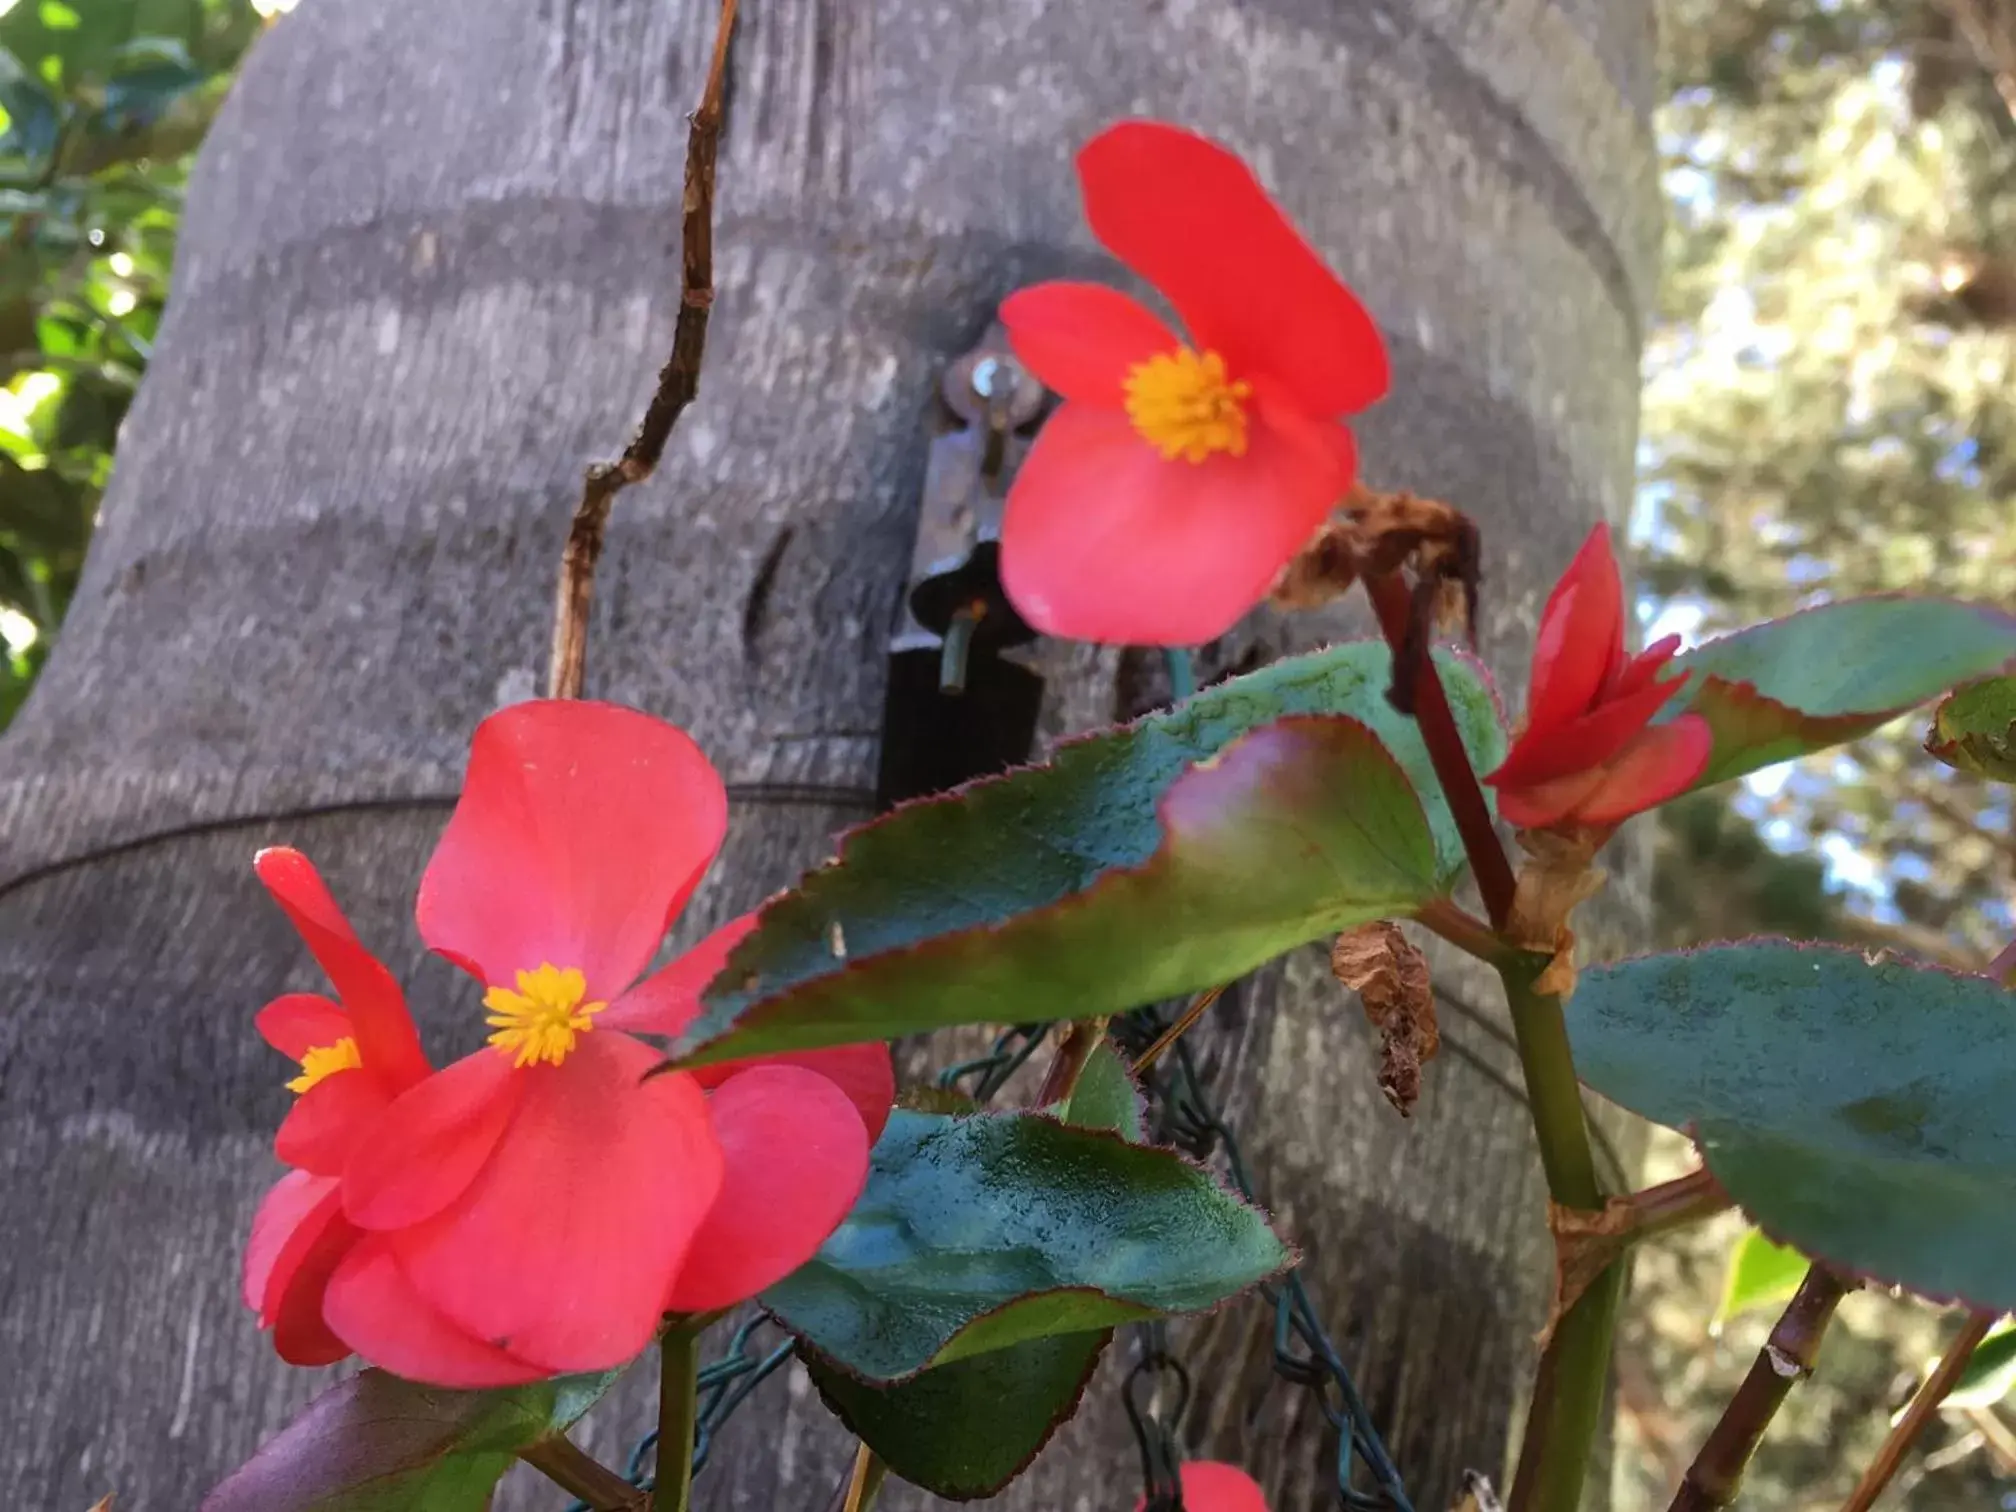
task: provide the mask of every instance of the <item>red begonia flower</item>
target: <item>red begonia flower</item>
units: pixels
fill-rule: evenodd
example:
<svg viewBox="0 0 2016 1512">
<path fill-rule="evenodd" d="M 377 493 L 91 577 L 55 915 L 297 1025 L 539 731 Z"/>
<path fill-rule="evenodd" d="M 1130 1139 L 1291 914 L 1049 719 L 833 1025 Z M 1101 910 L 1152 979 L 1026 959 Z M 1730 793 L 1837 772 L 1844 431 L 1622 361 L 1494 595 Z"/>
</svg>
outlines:
<svg viewBox="0 0 2016 1512">
<path fill-rule="evenodd" d="M 1712 735 L 1705 720 L 1691 713 L 1656 726 L 1650 722 L 1683 687 L 1684 678 L 1659 678 L 1681 644 L 1677 636 L 1667 637 L 1633 658 L 1624 649 L 1625 602 L 1607 525 L 1597 525 L 1555 588 L 1544 609 L 1535 648 L 1526 726 L 1501 765 L 1484 779 L 1497 788 L 1500 814 L 1522 828 L 1609 826 L 1681 794 L 1699 778 L 1711 755 Z"/>
<path fill-rule="evenodd" d="M 1134 299 L 1104 286 L 1059 282 L 1019 291 L 1000 310 L 1017 355 L 1066 401 L 1041 430 L 1011 487 L 1003 521 L 1001 567 L 1004 584 L 1022 617 L 1045 633 L 1101 642 L 1182 645 L 1214 639 L 1252 608 L 1349 487 L 1355 474 L 1355 443 L 1340 420 L 1381 398 L 1388 384 L 1388 359 L 1373 321 L 1235 155 L 1204 137 L 1157 121 L 1127 121 L 1087 143 L 1077 159 L 1088 224 L 1107 249 L 1164 295 L 1187 327 L 1188 345 Z"/>
<path fill-rule="evenodd" d="M 698 747 L 672 726 L 614 705 L 550 701 L 507 708 L 477 729 L 464 792 L 422 880 L 416 914 L 426 943 L 485 982 L 491 1046 L 414 1085 L 379 1113 L 342 1168 L 342 1218 L 372 1236 L 344 1254 L 329 1285 L 324 1317 L 335 1334 L 367 1358 L 416 1379 L 465 1388 L 620 1365 L 643 1349 L 664 1311 L 727 1306 L 803 1264 L 843 1217 L 865 1183 L 871 1119 L 878 1129 L 893 1095 L 886 1046 L 853 1047 L 826 1076 L 817 1063 L 719 1068 L 711 1097 L 690 1073 L 647 1077 L 661 1054 L 632 1035 L 683 1026 L 728 952 L 721 933 L 632 987 L 718 850 L 726 830 L 726 789 Z"/>
<path fill-rule="evenodd" d="M 1223 1462 L 1188 1461 L 1179 1468 L 1184 1512 L 1269 1512 L 1261 1488 L 1247 1473 L 1237 1467 Z M 1144 1496 L 1137 1504 L 1135 1512 L 1145 1512 L 1148 1499 Z"/>
<path fill-rule="evenodd" d="M 275 1138 L 276 1155 L 295 1169 L 270 1191 L 254 1219 L 243 1270 L 243 1293 L 284 1360 L 303 1365 L 329 1364 L 351 1352 L 323 1323 L 324 1290 L 336 1266 L 361 1235 L 344 1217 L 338 1178 L 359 1138 L 399 1094 L 422 1081 L 430 1070 L 395 978 L 359 941 L 306 856 L 280 847 L 259 853 L 254 870 L 295 925 L 342 1000 L 304 993 L 284 995 L 268 1004 L 255 1019 L 263 1038 L 302 1068 L 287 1086 L 300 1095 Z"/>
</svg>

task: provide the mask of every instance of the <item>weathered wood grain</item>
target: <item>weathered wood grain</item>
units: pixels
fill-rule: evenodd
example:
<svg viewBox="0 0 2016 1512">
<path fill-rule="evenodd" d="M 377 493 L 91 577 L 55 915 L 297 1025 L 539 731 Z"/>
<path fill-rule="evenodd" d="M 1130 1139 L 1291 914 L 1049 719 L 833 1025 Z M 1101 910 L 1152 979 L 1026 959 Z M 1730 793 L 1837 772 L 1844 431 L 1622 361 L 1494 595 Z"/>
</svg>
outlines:
<svg viewBox="0 0 2016 1512">
<path fill-rule="evenodd" d="M 0 1265 L 0 1477 L 22 1507 L 79 1508 L 116 1489 L 123 1512 L 176 1512 L 283 1419 L 314 1383 L 273 1363 L 235 1297 L 236 1254 L 283 1104 L 282 1069 L 249 1032 L 254 1008 L 312 974 L 246 867 L 253 847 L 283 837 L 317 856 L 363 931 L 404 973 L 439 1052 L 474 1041 L 474 995 L 413 947 L 410 896 L 478 717 L 539 685 L 556 557 L 582 466 L 621 447 L 667 343 L 676 303 L 679 161 L 713 16 L 696 0 L 310 0 L 261 42 L 195 174 L 169 318 L 130 421 L 84 584 L 47 676 L 0 748 L 0 1175 L 9 1238 Z M 727 108 L 710 369 L 657 477 L 620 500 L 598 588 L 587 686 L 686 723 L 737 785 L 742 817 L 694 924 L 748 905 L 825 854 L 831 832 L 866 813 L 875 773 L 886 627 L 907 566 L 926 400 L 939 362 L 979 334 L 1001 294 L 1037 275 L 1109 273 L 1078 227 L 1069 152 L 1106 119 L 1142 110 L 1184 119 L 1245 149 L 1378 315 L 1396 350 L 1396 394 L 1361 431 L 1371 480 L 1452 496 L 1478 512 L 1490 539 L 1486 648 L 1501 670 L 1522 665 L 1539 594 L 1591 518 L 1624 509 L 1632 480 L 1637 346 L 1656 250 L 1646 1 L 1000 0 L 747 0 Z M 1418 1118 L 1402 1126 L 1374 1089 L 1364 1030 L 1309 954 L 1286 963 L 1202 1041 L 1269 1199 L 1309 1255 L 1312 1284 L 1429 1508 L 1466 1463 L 1495 1467 L 1529 1356 L 1545 1266 L 1539 1195 L 1511 1057 L 1485 1024 L 1456 1018 Z M 1305 1402 L 1266 1380 L 1264 1319 L 1242 1305 L 1191 1329 L 1198 1447 L 1262 1467 L 1280 1512 L 1318 1507 L 1328 1450 Z M 732 1427 L 702 1485 L 710 1509 L 818 1508 L 846 1460 L 799 1384 L 775 1386 Z M 1132 1452 L 1107 1389 L 1003 1506 L 1096 1509 L 1131 1504 Z M 1046 738 L 1133 711 L 1158 693 L 1160 670 L 1145 658 L 1051 648 Z M 1206 671 L 1341 629 L 1263 617 L 1203 658 Z M 592 1429 L 604 1447 L 642 1426 L 633 1396 Z M 559 1505 L 516 1487 L 507 1505 Z"/>
</svg>

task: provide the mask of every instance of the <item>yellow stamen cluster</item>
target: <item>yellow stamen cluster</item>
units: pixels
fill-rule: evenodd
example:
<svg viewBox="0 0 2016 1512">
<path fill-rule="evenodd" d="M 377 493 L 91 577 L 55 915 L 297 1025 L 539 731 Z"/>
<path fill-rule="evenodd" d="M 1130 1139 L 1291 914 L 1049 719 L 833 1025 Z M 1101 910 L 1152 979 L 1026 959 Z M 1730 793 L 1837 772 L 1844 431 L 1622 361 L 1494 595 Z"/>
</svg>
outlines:
<svg viewBox="0 0 2016 1512">
<path fill-rule="evenodd" d="M 514 1066 L 520 1068 L 543 1062 L 558 1066 L 575 1046 L 578 1036 L 592 1029 L 591 1017 L 608 1006 L 603 1002 L 583 1003 L 587 988 L 583 973 L 577 969 L 559 969 L 550 964 L 516 974 L 517 990 L 494 986 L 486 992 L 483 1005 L 491 1011 L 485 1021 L 498 1031 L 490 1036 L 487 1043 L 514 1057 Z"/>
<path fill-rule="evenodd" d="M 288 1089 L 297 1094 L 305 1093 L 328 1077 L 343 1071 L 361 1069 L 361 1059 L 355 1038 L 343 1037 L 330 1046 L 311 1048 L 301 1057 L 302 1074 L 286 1083 Z"/>
<path fill-rule="evenodd" d="M 1135 430 L 1167 460 L 1181 459 L 1196 464 L 1217 453 L 1242 456 L 1248 447 L 1245 404 L 1251 393 L 1250 383 L 1230 380 L 1223 357 L 1216 352 L 1181 349 L 1157 355 L 1135 365 L 1124 379 L 1125 408 Z"/>
</svg>

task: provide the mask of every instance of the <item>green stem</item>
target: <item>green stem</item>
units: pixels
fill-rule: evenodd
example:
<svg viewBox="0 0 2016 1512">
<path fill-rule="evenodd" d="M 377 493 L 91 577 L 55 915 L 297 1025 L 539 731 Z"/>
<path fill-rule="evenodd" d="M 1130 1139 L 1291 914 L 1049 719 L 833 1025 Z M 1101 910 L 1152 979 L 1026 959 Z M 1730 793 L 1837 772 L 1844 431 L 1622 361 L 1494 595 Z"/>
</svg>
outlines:
<svg viewBox="0 0 2016 1512">
<path fill-rule="evenodd" d="M 1413 915 L 1416 921 L 1445 941 L 1475 958 L 1495 967 L 1516 961 L 1522 953 L 1509 944 L 1488 925 L 1448 898 L 1439 898 L 1424 905 Z"/>
<path fill-rule="evenodd" d="M 1559 1321 L 1539 1366 L 1516 1475 L 1506 1506 L 1508 1512 L 1576 1512 L 1604 1414 L 1613 1337 L 1628 1267 L 1621 1261 L 1608 1267 Z"/>
<path fill-rule="evenodd" d="M 1540 1362 L 1530 1414 L 1508 1512 L 1575 1512 L 1603 1413 L 1614 1331 L 1627 1268 L 1621 1261 L 1608 1267 L 1559 1321 Z M 1559 998 L 1536 992 L 1530 963 L 1500 968 L 1526 1082 L 1527 1094 L 1550 1196 L 1558 1206 L 1592 1211 L 1602 1206 L 1602 1196 Z"/>
<path fill-rule="evenodd" d="M 693 1451 L 697 1420 L 697 1385 L 700 1327 L 697 1320 L 681 1318 L 669 1322 L 660 1335 L 661 1374 L 656 1476 L 653 1504 L 654 1512 L 690 1512 Z"/>
<path fill-rule="evenodd" d="M 940 691 L 950 695 L 962 694 L 965 690 L 970 653 L 975 633 L 985 613 L 985 603 L 964 606 L 954 613 L 945 632 L 942 643 L 940 677 Z"/>
<path fill-rule="evenodd" d="M 1171 704 L 1179 704 L 1194 695 L 1197 689 L 1193 655 L 1187 648 L 1171 647 L 1165 649 L 1165 659 L 1171 687 Z"/>
</svg>

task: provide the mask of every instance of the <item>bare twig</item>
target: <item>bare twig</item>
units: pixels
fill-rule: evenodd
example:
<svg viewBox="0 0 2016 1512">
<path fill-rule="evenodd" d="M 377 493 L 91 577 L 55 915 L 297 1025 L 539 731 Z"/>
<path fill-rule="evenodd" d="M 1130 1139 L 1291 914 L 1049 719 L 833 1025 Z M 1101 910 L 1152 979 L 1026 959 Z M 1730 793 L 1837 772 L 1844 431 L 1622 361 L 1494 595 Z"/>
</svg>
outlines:
<svg viewBox="0 0 2016 1512">
<path fill-rule="evenodd" d="M 1226 986 L 1220 985 L 1200 993 L 1177 1019 L 1135 1059 L 1131 1067 L 1132 1072 L 1137 1078 L 1153 1067 L 1160 1058 L 1200 1020 L 1202 1016 L 1227 991 Z"/>
<path fill-rule="evenodd" d="M 676 420 L 697 395 L 710 311 L 714 298 L 712 244 L 715 171 L 726 63 L 739 0 L 722 0 L 713 51 L 701 101 L 690 118 L 682 204 L 682 285 L 672 347 L 636 435 L 618 460 L 589 468 L 563 551 L 556 601 L 548 683 L 549 697 L 579 698 L 584 680 L 587 626 L 596 569 L 614 499 L 623 488 L 648 478 L 659 463 Z"/>
<path fill-rule="evenodd" d="M 518 1457 L 597 1512 L 644 1512 L 650 1495 L 583 1452 L 563 1435 L 555 1435 L 539 1440 L 518 1451 Z"/>
<path fill-rule="evenodd" d="M 886 1466 L 864 1441 L 858 1448 L 842 1512 L 870 1512 L 886 1473 Z"/>
<path fill-rule="evenodd" d="M 1813 1265 L 1773 1329 L 1751 1369 L 1694 1460 L 1668 1512 L 1704 1512 L 1733 1505 L 1745 1471 L 1770 1424 L 1794 1383 L 1812 1373 L 1822 1337 L 1839 1304 L 1852 1285 L 1820 1265 Z"/>
<path fill-rule="evenodd" d="M 1996 1317 L 1991 1313 L 1972 1313 L 1946 1350 L 1936 1370 L 1918 1391 L 1843 1506 L 1842 1512 L 1868 1512 L 1900 1467 L 1905 1456 L 1960 1377 Z"/>
</svg>

